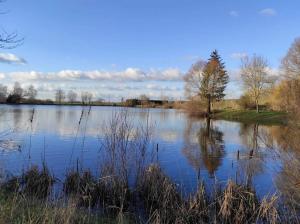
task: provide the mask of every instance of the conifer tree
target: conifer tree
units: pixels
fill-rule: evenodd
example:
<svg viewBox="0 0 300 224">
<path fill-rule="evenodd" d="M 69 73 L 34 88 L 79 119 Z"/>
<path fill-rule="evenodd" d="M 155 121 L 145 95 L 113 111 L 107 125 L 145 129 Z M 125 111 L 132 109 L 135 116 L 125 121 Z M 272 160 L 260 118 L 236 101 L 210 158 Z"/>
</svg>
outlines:
<svg viewBox="0 0 300 224">
<path fill-rule="evenodd" d="M 225 66 L 221 58 L 216 50 L 211 53 L 211 54 L 210 58 L 207 63 L 204 69 L 203 74 L 203 78 L 201 84 L 200 94 L 207 102 L 207 113 L 210 114 L 211 112 L 211 106 L 214 101 L 219 101 L 224 98 L 225 94 L 224 92 L 226 87 L 229 80 L 229 77 L 226 70 L 225 71 Z"/>
</svg>

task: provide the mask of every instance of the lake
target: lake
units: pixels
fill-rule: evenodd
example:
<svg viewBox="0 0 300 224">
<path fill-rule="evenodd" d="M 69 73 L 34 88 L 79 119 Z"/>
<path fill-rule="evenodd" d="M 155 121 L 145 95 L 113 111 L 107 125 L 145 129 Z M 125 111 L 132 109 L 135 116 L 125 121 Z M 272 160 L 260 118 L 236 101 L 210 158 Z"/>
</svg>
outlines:
<svg viewBox="0 0 300 224">
<path fill-rule="evenodd" d="M 254 186 L 258 194 L 262 196 L 270 193 L 283 191 L 282 180 L 285 180 L 287 162 L 284 155 L 291 155 L 295 158 L 299 158 L 295 149 L 287 146 L 284 142 L 282 134 L 286 127 L 249 124 L 219 120 L 210 120 L 191 118 L 183 112 L 171 109 L 148 109 L 128 108 L 128 114 L 134 125 L 150 123 L 153 130 L 149 148 L 155 150 L 155 155 L 151 159 L 158 162 L 166 174 L 175 181 L 178 186 L 186 192 L 192 192 L 196 187 L 199 180 L 203 180 L 207 186 L 211 186 L 215 183 L 224 184 L 230 179 L 242 183 L 250 184 Z M 67 170 L 80 164 L 81 168 L 97 172 L 102 161 L 103 129 L 104 125 L 115 113 L 125 109 L 116 107 L 101 107 L 61 106 L 0 105 L 0 169 L 3 177 L 10 175 L 18 175 L 32 165 L 42 166 L 43 160 L 50 170 L 58 179 L 63 180 Z"/>
</svg>

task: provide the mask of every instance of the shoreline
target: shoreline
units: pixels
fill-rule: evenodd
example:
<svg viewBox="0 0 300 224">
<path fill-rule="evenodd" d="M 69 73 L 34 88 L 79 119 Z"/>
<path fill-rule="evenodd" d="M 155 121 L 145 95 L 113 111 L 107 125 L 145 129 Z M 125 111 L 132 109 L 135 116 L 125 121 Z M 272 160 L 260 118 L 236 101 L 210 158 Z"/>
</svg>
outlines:
<svg viewBox="0 0 300 224">
<path fill-rule="evenodd" d="M 258 113 L 254 110 L 239 110 L 226 109 L 213 112 L 210 116 L 210 118 L 216 120 L 220 120 L 233 121 L 242 123 L 251 124 L 255 123 L 269 125 L 287 125 L 288 121 L 288 112 L 264 110 Z M 106 103 L 95 103 L 91 104 L 73 103 L 64 103 L 60 104 L 56 103 L 15 103 L 17 104 L 9 103 L 0 103 L 0 105 L 19 106 L 17 105 L 24 106 L 22 105 L 37 106 L 78 106 L 87 107 L 91 106 L 100 107 L 117 107 L 145 109 L 149 108 L 150 109 L 173 109 L 180 110 L 184 112 L 189 113 L 182 108 L 180 108 L 173 106 L 154 105 L 132 106 L 124 105 L 124 103 L 118 102 L 115 103 L 111 102 Z M 204 114 L 199 115 L 195 114 L 191 117 L 201 118 L 205 118 Z"/>
</svg>

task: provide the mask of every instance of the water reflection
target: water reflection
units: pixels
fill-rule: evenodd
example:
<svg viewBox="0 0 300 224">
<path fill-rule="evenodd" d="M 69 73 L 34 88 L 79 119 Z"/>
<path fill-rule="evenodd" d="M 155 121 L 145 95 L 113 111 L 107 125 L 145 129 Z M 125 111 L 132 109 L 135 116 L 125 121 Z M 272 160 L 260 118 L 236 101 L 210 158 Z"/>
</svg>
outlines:
<svg viewBox="0 0 300 224">
<path fill-rule="evenodd" d="M 280 168 L 276 174 L 274 183 L 275 183 L 277 189 L 278 189 L 285 199 L 291 202 L 296 206 L 300 207 L 300 137 L 300 131 L 299 122 L 296 120 L 292 120 L 288 126 L 284 127 L 271 127 L 268 133 L 266 131 L 262 137 L 265 143 L 276 152 L 276 159 L 281 161 L 281 165 Z"/>
<path fill-rule="evenodd" d="M 12 112 L 13 114 L 14 129 L 20 129 L 21 127 L 21 123 L 23 114 L 23 110 L 20 108 L 14 108 Z"/>
<path fill-rule="evenodd" d="M 185 146 L 183 149 L 183 153 L 187 158 L 189 162 L 194 168 L 198 174 L 198 178 L 200 178 L 200 170 L 203 165 L 208 172 L 210 177 L 214 177 L 215 173 L 222 164 L 222 160 L 225 155 L 225 147 L 223 138 L 223 134 L 218 128 L 213 126 L 213 121 L 210 119 L 206 119 L 205 123 L 202 123 L 197 133 L 197 144 L 191 142 L 190 136 L 193 132 L 192 133 L 191 120 L 185 131 Z"/>
<path fill-rule="evenodd" d="M 237 173 L 237 181 L 245 183 L 248 186 L 252 186 L 253 182 L 253 178 L 264 171 L 264 158 L 265 154 L 263 153 L 264 149 L 260 140 L 259 134 L 261 130 L 259 128 L 259 124 L 241 124 L 240 132 L 240 136 L 244 147 L 237 154 L 237 162 L 238 166 Z"/>
<path fill-rule="evenodd" d="M 221 164 L 223 158 L 225 154 L 224 148 L 223 133 L 216 128 L 217 127 L 214 128 L 211 120 L 207 118 L 206 123 L 206 127 L 201 127 L 198 134 L 200 148 L 201 148 L 203 162 L 211 177 L 213 177 L 215 172 Z"/>
<path fill-rule="evenodd" d="M 277 190 L 284 192 L 287 197 L 295 197 L 295 192 L 299 192 L 300 182 L 300 129 L 291 125 L 286 127 L 274 126 L 267 126 L 256 124 L 244 124 L 233 122 L 212 120 L 194 119 L 174 110 L 150 109 L 139 109 L 129 108 L 129 114 L 132 121 L 138 125 L 148 122 L 154 126 L 153 145 L 159 144 L 159 160 L 164 170 L 170 177 L 195 187 L 198 180 L 203 179 L 211 184 L 216 179 L 225 182 L 228 178 L 251 185 L 258 186 L 262 194 Z M 5 161 L 5 168 L 12 173 L 21 171 L 28 163 L 28 156 L 30 148 L 31 164 L 41 164 L 42 158 L 46 158 L 47 164 L 54 173 L 63 175 L 69 164 L 70 156 L 74 161 L 79 158 L 84 166 L 92 170 L 98 167 L 99 158 L 103 157 L 100 150 L 103 139 L 103 124 L 112 118 L 113 113 L 123 109 L 115 107 L 92 107 L 90 112 L 89 108 L 60 106 L 10 106 L 0 105 L 0 133 L 14 132 L 8 136 L 0 135 L 0 143 L 10 150 L 0 150 L 0 161 Z M 19 146 L 22 142 L 22 150 L 18 152 L 18 148 L 14 143 L 16 139 Z M 34 118 L 32 124 L 29 120 L 35 107 Z M 2 141 L 3 140 L 14 140 L 14 142 Z"/>
</svg>

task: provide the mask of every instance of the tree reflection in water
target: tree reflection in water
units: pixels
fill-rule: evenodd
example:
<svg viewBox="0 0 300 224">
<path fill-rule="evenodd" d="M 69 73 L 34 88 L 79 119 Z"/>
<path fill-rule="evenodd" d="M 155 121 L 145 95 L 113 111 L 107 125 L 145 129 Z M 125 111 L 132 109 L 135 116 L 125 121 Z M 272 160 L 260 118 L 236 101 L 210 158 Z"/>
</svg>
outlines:
<svg viewBox="0 0 300 224">
<path fill-rule="evenodd" d="M 276 153 L 276 159 L 281 161 L 280 169 L 275 178 L 274 182 L 277 188 L 280 192 L 286 201 L 288 201 L 295 205 L 299 208 L 300 206 L 300 137 L 299 139 L 300 133 L 299 118 L 297 119 L 292 119 L 286 127 L 276 126 L 270 128 L 269 132 L 264 133 L 262 137 L 264 143 Z"/>
<path fill-rule="evenodd" d="M 186 157 L 191 165 L 196 170 L 198 181 L 200 178 L 200 173 L 201 169 L 205 169 L 211 178 L 215 177 L 216 172 L 222 164 L 223 159 L 226 155 L 224 139 L 224 133 L 214 126 L 214 121 L 206 118 L 205 122 L 189 119 L 184 134 L 184 144 L 183 153 Z M 253 178 L 264 171 L 264 159 L 265 155 L 259 135 L 261 130 L 258 124 L 250 124 L 252 125 L 241 124 L 239 136 L 242 142 L 243 147 L 235 149 L 239 152 L 239 158 L 236 157 L 236 181 L 251 186 L 253 181 Z"/>
<path fill-rule="evenodd" d="M 211 120 L 210 119 L 206 119 L 206 127 L 201 127 L 198 134 L 198 139 L 202 154 L 202 160 L 207 170 L 211 177 L 213 177 L 215 172 L 221 164 L 222 162 L 222 158 L 223 158 L 225 154 L 224 147 L 225 149 L 223 138 L 223 133 L 216 128 L 214 128 Z"/>
<path fill-rule="evenodd" d="M 218 128 L 213 126 L 213 121 L 210 119 L 206 119 L 206 121 L 200 125 L 200 129 L 196 132 L 193 132 L 193 125 L 194 121 L 190 120 L 189 119 L 187 127 L 185 130 L 184 143 L 183 153 L 194 168 L 197 172 L 197 177 L 199 181 L 200 178 L 200 172 L 201 168 L 205 168 L 209 172 L 210 177 L 214 177 L 215 173 L 222 164 L 222 160 L 225 155 L 223 136 L 223 134 Z M 193 137 L 193 133 L 197 133 L 197 135 Z"/>
<path fill-rule="evenodd" d="M 242 143 L 244 147 L 241 151 L 240 158 L 237 158 L 237 177 L 237 182 L 245 183 L 248 187 L 252 186 L 253 178 L 264 171 L 264 153 L 262 149 L 262 145 L 260 141 L 260 131 L 259 124 L 245 124 L 241 123 L 240 132 L 240 136 Z"/>
</svg>

